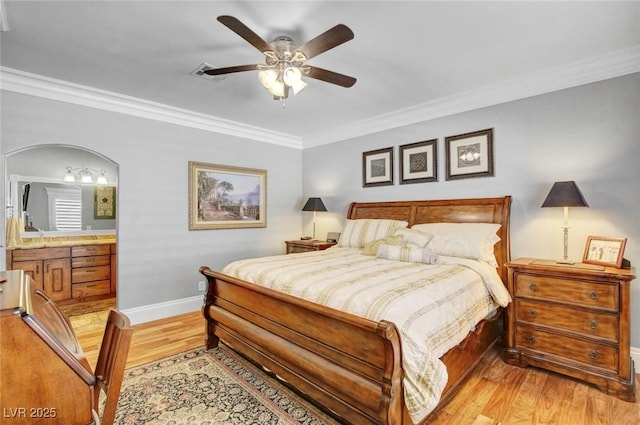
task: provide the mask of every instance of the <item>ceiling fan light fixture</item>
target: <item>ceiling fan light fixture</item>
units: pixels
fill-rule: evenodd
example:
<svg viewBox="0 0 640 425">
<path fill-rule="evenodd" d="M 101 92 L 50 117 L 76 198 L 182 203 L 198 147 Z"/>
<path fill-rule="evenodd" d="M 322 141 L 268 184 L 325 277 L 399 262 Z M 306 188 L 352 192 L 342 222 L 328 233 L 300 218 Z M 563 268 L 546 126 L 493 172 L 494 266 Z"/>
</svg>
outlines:
<svg viewBox="0 0 640 425">
<path fill-rule="evenodd" d="M 272 68 L 267 69 L 263 69 L 258 72 L 258 77 L 260 82 L 264 87 L 268 89 L 276 83 L 278 79 L 278 74 L 276 70 Z"/>
<path fill-rule="evenodd" d="M 285 98 L 285 86 L 283 82 L 279 81 L 276 80 L 270 87 L 267 87 L 267 89 L 274 97 L 279 98 Z"/>
<path fill-rule="evenodd" d="M 288 85 L 293 91 L 295 95 L 307 86 L 308 84 L 302 80 L 302 74 L 299 68 L 295 67 L 289 67 L 284 70 L 283 75 L 283 79 L 284 83 Z"/>
</svg>

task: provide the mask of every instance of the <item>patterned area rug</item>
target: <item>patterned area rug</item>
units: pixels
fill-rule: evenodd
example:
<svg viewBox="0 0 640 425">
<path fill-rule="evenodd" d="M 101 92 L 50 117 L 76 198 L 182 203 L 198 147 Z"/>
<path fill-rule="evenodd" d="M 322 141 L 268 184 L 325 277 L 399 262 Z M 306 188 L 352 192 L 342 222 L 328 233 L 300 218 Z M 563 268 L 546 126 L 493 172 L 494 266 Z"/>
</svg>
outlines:
<svg viewBox="0 0 640 425">
<path fill-rule="evenodd" d="M 161 361 L 126 370 L 116 417 L 116 424 L 193 425 L 268 424 L 278 425 L 295 424 L 319 425 L 339 423 L 254 365 L 222 344 L 218 348 L 207 350 L 203 348 L 174 356 Z"/>
</svg>

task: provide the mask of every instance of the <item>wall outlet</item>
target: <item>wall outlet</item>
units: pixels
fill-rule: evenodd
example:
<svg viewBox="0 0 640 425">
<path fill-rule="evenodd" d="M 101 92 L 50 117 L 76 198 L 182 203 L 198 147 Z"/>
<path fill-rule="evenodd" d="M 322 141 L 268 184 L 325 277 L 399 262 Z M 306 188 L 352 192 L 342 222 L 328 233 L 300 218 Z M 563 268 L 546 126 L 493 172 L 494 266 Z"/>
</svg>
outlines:
<svg viewBox="0 0 640 425">
<path fill-rule="evenodd" d="M 199 291 L 205 291 L 206 286 L 205 288 L 206 282 L 204 281 L 199 281 L 198 284 Z"/>
</svg>

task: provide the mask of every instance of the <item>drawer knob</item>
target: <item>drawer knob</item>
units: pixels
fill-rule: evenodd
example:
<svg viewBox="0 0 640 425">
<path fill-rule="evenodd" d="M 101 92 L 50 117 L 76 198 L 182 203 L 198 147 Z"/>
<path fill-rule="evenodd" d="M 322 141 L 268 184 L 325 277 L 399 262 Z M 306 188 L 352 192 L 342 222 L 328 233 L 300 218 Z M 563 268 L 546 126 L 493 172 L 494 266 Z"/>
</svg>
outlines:
<svg viewBox="0 0 640 425">
<path fill-rule="evenodd" d="M 531 291 L 535 292 L 538 291 L 538 287 L 535 283 L 531 283 L 529 287 L 531 290 Z"/>
<path fill-rule="evenodd" d="M 595 350 L 591 350 L 589 354 L 590 359 L 593 360 L 597 360 L 598 358 L 598 352 Z"/>
<path fill-rule="evenodd" d="M 534 335 L 529 335 L 526 339 L 528 343 L 532 344 L 535 343 L 536 339 Z"/>
<path fill-rule="evenodd" d="M 531 318 L 535 318 L 537 315 L 536 311 L 534 310 L 536 309 L 531 309 L 529 313 L 529 315 Z"/>
<path fill-rule="evenodd" d="M 590 327 L 593 331 L 594 330 L 598 329 L 599 325 L 597 321 L 595 320 L 591 320 L 589 323 L 589 329 Z"/>
<path fill-rule="evenodd" d="M 589 292 L 588 296 L 592 299 L 596 300 L 597 299 L 599 298 L 597 291 L 593 290 L 594 291 Z"/>
</svg>

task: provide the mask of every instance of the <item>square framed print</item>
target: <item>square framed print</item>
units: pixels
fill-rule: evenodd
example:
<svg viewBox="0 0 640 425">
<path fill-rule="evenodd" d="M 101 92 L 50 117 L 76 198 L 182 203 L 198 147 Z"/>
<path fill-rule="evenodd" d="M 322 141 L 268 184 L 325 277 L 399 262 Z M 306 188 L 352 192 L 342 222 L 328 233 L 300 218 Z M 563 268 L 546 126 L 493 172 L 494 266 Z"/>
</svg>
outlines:
<svg viewBox="0 0 640 425">
<path fill-rule="evenodd" d="M 365 152 L 363 154 L 363 162 L 362 166 L 363 178 L 363 187 L 367 187 L 389 185 L 393 185 L 393 147 Z"/>
<path fill-rule="evenodd" d="M 484 130 L 447 137 L 445 138 L 446 148 L 446 180 L 450 180 L 477 177 L 494 176 L 493 153 L 493 129 Z"/>
<path fill-rule="evenodd" d="M 113 186 L 108 186 L 96 185 L 94 188 L 94 219 L 116 219 L 116 188 Z"/>
<path fill-rule="evenodd" d="M 399 146 L 400 184 L 420 183 L 437 181 L 437 139 L 403 145 Z"/>
<path fill-rule="evenodd" d="M 189 230 L 266 227 L 266 170 L 254 169 L 204 163 L 189 161 Z"/>
<path fill-rule="evenodd" d="M 626 245 L 627 238 L 617 238 L 593 236 L 588 236 L 582 262 L 587 263 L 620 268 L 623 263 L 623 256 Z"/>
</svg>

